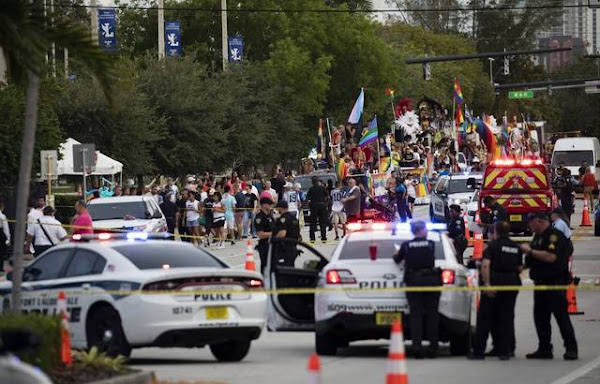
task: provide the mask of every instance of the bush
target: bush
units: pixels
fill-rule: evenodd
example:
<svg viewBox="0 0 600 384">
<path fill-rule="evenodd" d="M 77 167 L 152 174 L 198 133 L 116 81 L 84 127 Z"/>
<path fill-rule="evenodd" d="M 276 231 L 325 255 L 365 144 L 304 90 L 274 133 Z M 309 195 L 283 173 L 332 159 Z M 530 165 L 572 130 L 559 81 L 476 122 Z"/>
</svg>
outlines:
<svg viewBox="0 0 600 384">
<path fill-rule="evenodd" d="M 81 199 L 81 197 L 74 195 L 55 195 L 55 207 L 57 211 L 55 215 L 55 218 L 64 224 L 69 224 L 70 220 L 75 214 L 74 205 L 77 200 Z"/>
<path fill-rule="evenodd" d="M 29 314 L 27 315 L 4 315 L 0 316 L 0 330 L 11 329 L 30 329 L 37 335 L 40 341 L 40 346 L 32 350 L 14 353 L 22 360 L 32 365 L 40 368 L 45 372 L 50 372 L 58 368 L 61 364 L 61 355 L 60 351 L 61 345 L 61 319 L 57 316 L 50 316 L 39 314 Z"/>
</svg>

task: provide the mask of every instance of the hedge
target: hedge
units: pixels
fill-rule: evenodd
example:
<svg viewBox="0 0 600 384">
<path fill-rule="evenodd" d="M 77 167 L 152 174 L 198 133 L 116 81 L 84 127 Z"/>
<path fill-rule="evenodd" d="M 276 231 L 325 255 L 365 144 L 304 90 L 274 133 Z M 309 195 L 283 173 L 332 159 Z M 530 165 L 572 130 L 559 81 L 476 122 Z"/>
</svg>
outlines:
<svg viewBox="0 0 600 384">
<path fill-rule="evenodd" d="M 9 329 L 30 329 L 40 338 L 40 346 L 32 350 L 15 353 L 20 359 L 47 372 L 51 372 L 60 367 L 61 363 L 61 355 L 60 351 L 61 345 L 61 319 L 57 316 L 51 316 L 39 314 L 29 314 L 25 315 L 4 315 L 0 316 L 0 330 Z"/>
<path fill-rule="evenodd" d="M 76 201 L 82 198 L 76 195 L 55 195 L 55 206 L 57 211 L 55 215 L 55 218 L 64 224 L 68 224 L 72 218 L 75 214 L 74 206 Z"/>
</svg>

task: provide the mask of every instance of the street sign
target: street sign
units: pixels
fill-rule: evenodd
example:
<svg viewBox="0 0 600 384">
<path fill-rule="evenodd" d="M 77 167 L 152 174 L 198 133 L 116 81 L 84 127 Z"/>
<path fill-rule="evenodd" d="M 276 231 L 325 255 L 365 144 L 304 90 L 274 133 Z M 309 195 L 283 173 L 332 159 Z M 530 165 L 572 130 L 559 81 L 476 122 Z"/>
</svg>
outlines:
<svg viewBox="0 0 600 384">
<path fill-rule="evenodd" d="M 509 94 L 509 99 L 530 99 L 534 98 L 534 92 L 532 91 L 510 91 Z"/>
<path fill-rule="evenodd" d="M 57 150 L 41 150 L 40 153 L 40 160 L 41 166 L 40 171 L 41 179 L 44 180 L 58 180 L 58 154 Z"/>
<path fill-rule="evenodd" d="M 599 94 L 600 92 L 600 81 L 589 81 L 585 83 L 585 93 L 588 94 Z"/>
<path fill-rule="evenodd" d="M 166 53 L 165 51 L 167 57 L 181 57 L 181 46 L 180 44 L 181 40 L 180 21 L 165 21 L 164 25 L 166 46 L 165 45 Z"/>
<path fill-rule="evenodd" d="M 242 62 L 244 43 L 243 38 L 238 36 L 228 38 L 229 57 L 229 62 Z"/>
<path fill-rule="evenodd" d="M 116 15 L 115 8 L 98 8 L 99 32 L 98 34 L 99 38 L 99 46 L 106 51 L 114 51 L 118 50 L 116 32 L 117 23 L 116 22 Z"/>
<path fill-rule="evenodd" d="M 84 164 L 87 173 L 95 171 L 96 161 L 97 160 L 95 148 L 95 144 L 78 144 L 73 146 L 73 166 L 74 172 L 79 172 L 83 173 Z"/>
</svg>

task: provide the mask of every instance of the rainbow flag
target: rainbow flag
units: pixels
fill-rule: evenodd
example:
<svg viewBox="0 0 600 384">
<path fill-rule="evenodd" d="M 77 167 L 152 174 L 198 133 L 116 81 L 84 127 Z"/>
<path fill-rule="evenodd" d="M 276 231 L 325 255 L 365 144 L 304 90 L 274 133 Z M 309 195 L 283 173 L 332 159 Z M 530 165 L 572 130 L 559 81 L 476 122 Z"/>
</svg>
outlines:
<svg viewBox="0 0 600 384">
<path fill-rule="evenodd" d="M 458 104 L 457 107 L 456 116 L 455 118 L 456 122 L 456 126 L 459 127 L 464 123 L 464 117 L 462 112 L 462 108 L 460 104 Z"/>
<path fill-rule="evenodd" d="M 375 116 L 373 120 L 369 124 L 367 128 L 363 130 L 361 138 L 358 145 L 362 148 L 373 142 L 375 142 L 378 138 L 378 134 L 377 117 Z"/>
<path fill-rule="evenodd" d="M 323 154 L 325 151 L 325 145 L 323 133 L 323 120 L 319 119 L 318 133 L 317 142 L 317 153 L 319 153 Z"/>
<path fill-rule="evenodd" d="M 456 101 L 456 103 L 460 106 L 462 103 L 463 105 L 464 100 L 461 88 L 457 78 L 455 78 L 454 83 L 454 88 L 453 95 Z"/>
<path fill-rule="evenodd" d="M 346 178 L 347 174 L 347 166 L 344 160 L 342 159 L 338 159 L 335 165 L 335 170 L 337 177 L 338 175 L 338 180 L 343 180 Z"/>
</svg>

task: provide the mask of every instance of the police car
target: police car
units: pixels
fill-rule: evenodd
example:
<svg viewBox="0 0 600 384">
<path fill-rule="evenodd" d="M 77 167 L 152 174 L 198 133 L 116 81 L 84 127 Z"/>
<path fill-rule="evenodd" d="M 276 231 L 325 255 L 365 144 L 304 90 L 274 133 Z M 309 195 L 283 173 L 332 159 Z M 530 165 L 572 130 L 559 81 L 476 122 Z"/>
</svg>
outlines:
<svg viewBox="0 0 600 384">
<path fill-rule="evenodd" d="M 261 275 L 255 272 L 233 269 L 208 252 L 183 242 L 155 240 L 147 233 L 131 232 L 119 235 L 103 233 L 94 236 L 76 235 L 80 241 L 55 246 L 38 257 L 24 270 L 21 303 L 23 312 L 55 313 L 59 290 L 66 293 L 73 347 L 82 349 L 96 346 L 112 355 L 130 355 L 131 349 L 150 346 L 167 347 L 203 347 L 208 345 L 216 359 L 223 361 L 239 361 L 245 357 L 253 340 L 259 337 L 266 321 L 266 296 Z M 3 312 L 10 307 L 11 281 L 0 283 L 0 295 L 3 301 Z"/>
<path fill-rule="evenodd" d="M 269 258 L 268 273 L 265 282 L 267 287 L 277 289 L 317 287 L 317 294 L 287 294 L 283 291 L 279 294 L 270 296 L 268 304 L 268 328 L 276 331 L 293 330 L 316 331 L 316 352 L 322 355 L 334 355 L 339 347 L 345 347 L 352 341 L 390 338 L 389 325 L 400 315 L 410 316 L 405 293 L 391 289 L 403 286 L 403 269 L 393 262 L 392 256 L 403 243 L 413 238 L 408 224 L 373 223 L 369 224 L 352 223 L 348 225 L 349 234 L 340 242 L 329 261 L 308 245 L 303 244 L 302 257 L 306 259 L 292 267 L 279 266 Z M 475 322 L 475 304 L 470 291 L 444 291 L 440 299 L 440 342 L 450 342 L 450 352 L 456 355 L 468 353 Z M 427 237 L 436 243 L 436 267 L 441 267 L 444 285 L 450 287 L 467 287 L 467 269 L 457 257 L 451 241 L 444 232 L 430 231 Z M 405 335 L 410 340 L 409 321 L 404 321 Z M 441 229 L 446 225 L 429 223 L 428 228 Z"/>
<path fill-rule="evenodd" d="M 97 232 L 105 232 L 109 230 L 121 231 L 122 230 L 133 231 L 156 232 L 165 232 L 168 230 L 166 219 L 160 208 L 152 196 L 119 196 L 91 200 L 88 204 L 88 210 L 92 218 L 94 231 Z"/>
<path fill-rule="evenodd" d="M 481 173 L 458 173 L 454 174 L 441 176 L 437 181 L 433 189 L 430 200 L 430 217 L 432 222 L 447 222 L 449 218 L 449 206 L 452 204 L 458 204 L 464 212 L 474 193 L 482 182 L 483 176 Z"/>
</svg>

